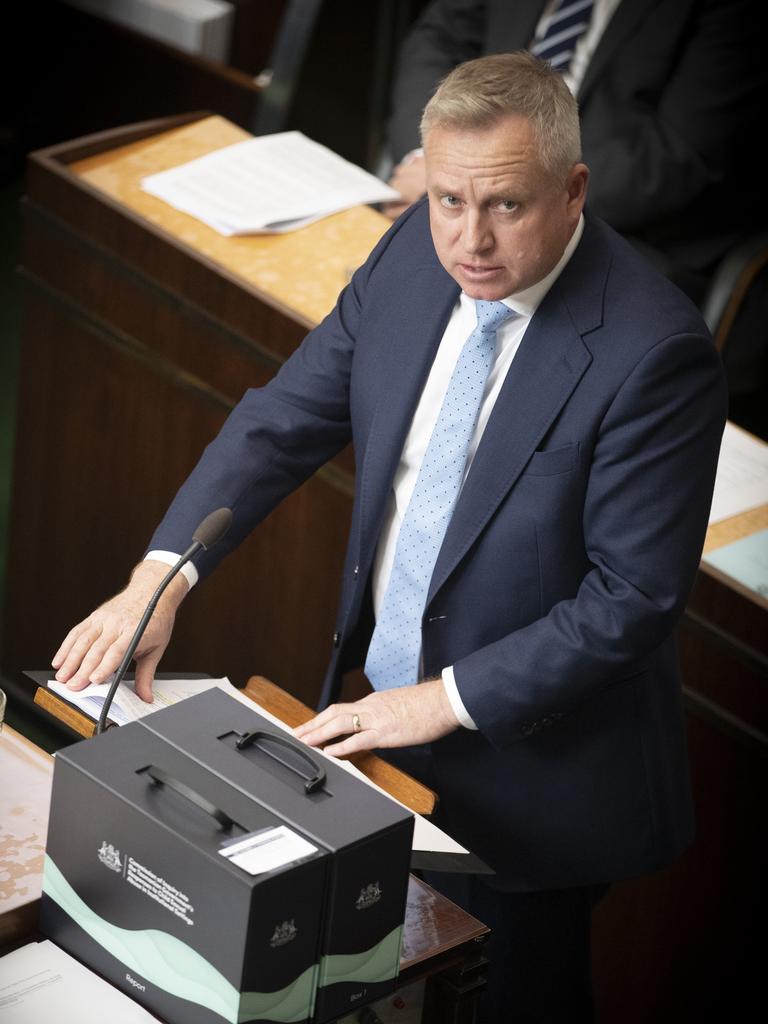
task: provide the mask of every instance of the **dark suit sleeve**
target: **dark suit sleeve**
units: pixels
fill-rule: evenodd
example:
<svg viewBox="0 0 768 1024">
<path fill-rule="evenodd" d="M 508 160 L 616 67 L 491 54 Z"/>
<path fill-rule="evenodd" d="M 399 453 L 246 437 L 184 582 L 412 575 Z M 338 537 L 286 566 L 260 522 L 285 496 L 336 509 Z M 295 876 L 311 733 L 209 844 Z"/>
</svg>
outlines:
<svg viewBox="0 0 768 1024">
<path fill-rule="evenodd" d="M 419 127 L 423 108 L 431 97 L 439 81 L 459 63 L 482 55 L 486 9 L 486 3 L 473 0 L 432 0 L 409 32 L 401 48 L 392 97 L 392 112 L 389 128 L 389 153 L 397 163 L 409 151 L 420 146 Z"/>
<path fill-rule="evenodd" d="M 624 50 L 620 48 L 610 76 L 602 75 L 599 87 L 585 98 L 582 125 L 584 154 L 591 171 L 589 199 L 591 209 L 622 233 L 629 234 L 661 222 L 675 223 L 676 215 L 692 210 L 718 224 L 722 219 L 720 206 L 731 210 L 757 198 L 733 194 L 734 183 L 755 180 L 748 169 L 754 165 L 755 131 L 762 120 L 766 81 L 765 60 L 754 32 L 764 6 L 755 0 L 701 0 L 694 4 L 675 51 L 659 45 L 658 52 L 641 52 L 631 39 Z M 724 200 L 713 209 L 702 210 L 698 200 L 721 192 Z M 699 236 L 700 226 L 676 223 L 676 231 Z M 645 45 L 652 44 L 653 18 L 643 26 Z M 669 69 L 657 66 L 667 60 Z M 625 66 L 619 62 L 626 51 Z M 631 60 L 643 62 L 635 68 Z"/>
<path fill-rule="evenodd" d="M 454 670 L 459 692 L 468 711 L 483 734 L 499 748 L 525 736 L 530 724 L 567 715 L 603 688 L 642 671 L 643 659 L 669 637 L 686 601 L 697 568 L 706 528 L 725 413 L 725 398 L 720 360 L 709 339 L 687 334 L 667 338 L 652 349 L 626 379 L 607 412 L 592 457 L 584 503 L 584 543 L 591 567 L 572 599 L 559 602 L 544 617 L 455 663 Z"/>
</svg>

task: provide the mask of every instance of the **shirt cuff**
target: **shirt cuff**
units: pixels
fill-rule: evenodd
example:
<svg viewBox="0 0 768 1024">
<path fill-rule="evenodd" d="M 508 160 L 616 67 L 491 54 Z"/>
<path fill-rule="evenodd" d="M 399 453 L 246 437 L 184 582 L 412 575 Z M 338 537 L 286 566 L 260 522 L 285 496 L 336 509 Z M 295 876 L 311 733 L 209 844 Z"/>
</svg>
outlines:
<svg viewBox="0 0 768 1024">
<path fill-rule="evenodd" d="M 449 702 L 454 713 L 462 726 L 471 730 L 477 731 L 478 728 L 467 711 L 459 694 L 454 675 L 453 666 L 443 669 L 441 676 Z"/>
<path fill-rule="evenodd" d="M 178 562 L 180 555 L 176 553 L 162 550 L 153 550 L 144 555 L 144 560 L 155 560 L 173 566 Z M 190 589 L 197 583 L 199 576 L 195 567 L 191 562 L 187 562 L 182 567 L 180 571 L 187 581 Z"/>
</svg>

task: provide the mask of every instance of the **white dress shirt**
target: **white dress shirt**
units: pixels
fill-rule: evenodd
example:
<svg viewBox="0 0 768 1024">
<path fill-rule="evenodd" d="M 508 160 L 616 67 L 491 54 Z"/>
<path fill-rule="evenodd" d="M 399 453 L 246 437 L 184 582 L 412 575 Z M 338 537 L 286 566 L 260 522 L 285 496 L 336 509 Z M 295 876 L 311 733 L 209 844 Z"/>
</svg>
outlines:
<svg viewBox="0 0 768 1024">
<path fill-rule="evenodd" d="M 372 580 L 374 613 L 378 614 L 389 579 L 403 516 L 410 500 L 421 465 L 456 363 L 463 345 L 476 326 L 477 319 L 474 301 L 462 292 L 451 314 L 418 403 L 400 456 L 376 553 Z M 509 369 L 531 319 L 540 303 L 571 257 L 583 233 L 584 222 L 582 216 L 563 254 L 551 272 L 536 285 L 502 299 L 517 315 L 501 325 L 497 332 L 495 350 L 474 432 L 471 438 L 464 473 L 465 479 Z M 443 669 L 442 677 L 451 706 L 459 721 L 467 728 L 477 729 L 458 693 L 451 665 Z M 152 549 L 144 560 L 157 560 L 173 566 L 178 559 L 178 553 Z M 199 577 L 194 566 L 188 562 L 181 570 L 192 588 Z"/>
</svg>

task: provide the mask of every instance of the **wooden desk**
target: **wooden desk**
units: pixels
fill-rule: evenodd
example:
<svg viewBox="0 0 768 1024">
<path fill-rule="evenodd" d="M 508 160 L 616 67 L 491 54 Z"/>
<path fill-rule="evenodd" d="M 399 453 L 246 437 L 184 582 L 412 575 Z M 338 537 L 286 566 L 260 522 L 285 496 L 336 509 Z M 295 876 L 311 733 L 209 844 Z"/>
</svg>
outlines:
<svg viewBox="0 0 768 1024">
<path fill-rule="evenodd" d="M 43 862 L 53 770 L 53 759 L 6 724 L 0 727 L 0 850 L 0 952 L 19 944 L 36 929 L 41 891 Z"/>
<path fill-rule="evenodd" d="M 122 586 L 173 495 L 245 390 L 268 382 L 310 328 L 332 308 L 352 269 L 361 264 L 389 222 L 367 206 L 348 210 L 285 236 L 226 238 L 139 190 L 140 177 L 248 137 L 241 129 L 219 117 L 191 115 L 111 131 L 32 154 L 28 169 L 22 274 L 25 290 L 2 663 L 10 679 L 31 666 L 45 665 L 71 625 Z M 163 666 L 171 671 L 192 664 L 243 683 L 255 665 L 312 706 L 316 703 L 329 653 L 353 492 L 353 459 L 347 451 L 291 496 L 185 605 Z"/>
</svg>

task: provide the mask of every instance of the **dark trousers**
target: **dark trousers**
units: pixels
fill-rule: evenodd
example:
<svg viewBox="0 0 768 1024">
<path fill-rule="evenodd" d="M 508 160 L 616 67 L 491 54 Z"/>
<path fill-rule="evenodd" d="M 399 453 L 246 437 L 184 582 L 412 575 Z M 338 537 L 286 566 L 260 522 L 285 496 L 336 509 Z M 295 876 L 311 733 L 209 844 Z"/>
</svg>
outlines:
<svg viewBox="0 0 768 1024">
<path fill-rule="evenodd" d="M 593 1020 L 590 942 L 592 910 L 608 889 L 606 885 L 538 892 L 507 892 L 494 889 L 477 876 L 424 871 L 425 881 L 488 926 L 492 930 L 485 949 L 489 962 L 487 988 L 480 998 L 476 1024 L 585 1024 Z"/>
</svg>

